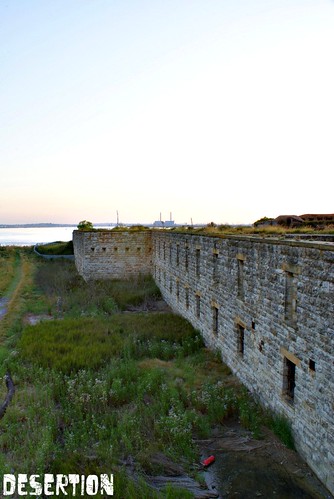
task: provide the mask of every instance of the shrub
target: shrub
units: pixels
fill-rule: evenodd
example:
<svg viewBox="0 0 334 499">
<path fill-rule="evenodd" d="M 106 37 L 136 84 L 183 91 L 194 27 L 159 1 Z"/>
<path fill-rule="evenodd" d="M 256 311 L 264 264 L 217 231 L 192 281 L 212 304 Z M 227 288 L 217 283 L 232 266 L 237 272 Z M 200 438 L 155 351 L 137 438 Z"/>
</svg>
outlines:
<svg viewBox="0 0 334 499">
<path fill-rule="evenodd" d="M 90 221 L 84 220 L 82 221 L 80 221 L 77 227 L 78 230 L 83 231 L 92 231 L 93 229 L 93 225 Z"/>
<path fill-rule="evenodd" d="M 288 420 L 284 416 L 278 415 L 269 416 L 267 423 L 269 427 L 281 441 L 281 442 L 285 444 L 288 448 L 293 449 L 295 448 L 294 441 L 292 433 L 291 426 Z"/>
</svg>

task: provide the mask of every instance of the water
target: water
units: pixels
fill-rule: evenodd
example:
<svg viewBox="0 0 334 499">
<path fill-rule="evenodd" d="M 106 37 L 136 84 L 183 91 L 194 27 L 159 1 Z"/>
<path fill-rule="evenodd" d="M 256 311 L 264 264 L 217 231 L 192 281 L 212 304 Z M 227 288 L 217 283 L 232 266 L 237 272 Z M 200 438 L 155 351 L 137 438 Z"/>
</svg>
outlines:
<svg viewBox="0 0 334 499">
<path fill-rule="evenodd" d="M 27 228 L 23 227 L 17 228 L 0 228 L 0 246 L 12 245 L 19 246 L 30 246 L 39 243 L 48 243 L 58 241 L 68 241 L 72 240 L 72 234 L 76 227 L 67 227 L 62 226 L 58 227 L 39 227 Z"/>
</svg>

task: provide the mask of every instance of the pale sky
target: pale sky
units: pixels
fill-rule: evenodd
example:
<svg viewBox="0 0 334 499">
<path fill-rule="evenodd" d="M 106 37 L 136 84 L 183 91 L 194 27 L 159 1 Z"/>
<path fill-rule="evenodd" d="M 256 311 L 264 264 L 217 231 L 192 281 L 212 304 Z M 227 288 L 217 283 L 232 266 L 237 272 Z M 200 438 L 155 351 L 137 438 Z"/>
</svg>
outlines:
<svg viewBox="0 0 334 499">
<path fill-rule="evenodd" d="M 143 223 L 171 217 L 178 223 L 251 223 L 264 216 L 275 217 L 281 214 L 333 213 L 334 147 L 334 0 L 0 0 L 0 223 L 54 222 L 75 223 L 85 219 L 95 222 L 114 222 L 118 211 L 121 222 Z"/>
</svg>

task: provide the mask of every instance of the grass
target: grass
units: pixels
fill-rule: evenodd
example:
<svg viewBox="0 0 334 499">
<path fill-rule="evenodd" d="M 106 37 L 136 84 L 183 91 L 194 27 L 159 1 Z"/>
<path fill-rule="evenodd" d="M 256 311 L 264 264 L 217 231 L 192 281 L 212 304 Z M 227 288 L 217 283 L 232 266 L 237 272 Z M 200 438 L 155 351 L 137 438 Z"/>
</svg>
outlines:
<svg viewBox="0 0 334 499">
<path fill-rule="evenodd" d="M 295 449 L 294 441 L 289 421 L 283 416 L 279 415 L 268 414 L 267 419 L 267 426 L 271 429 L 284 445 L 291 449 Z"/>
<path fill-rule="evenodd" d="M 177 357 L 184 357 L 202 347 L 202 340 L 189 324 L 178 316 L 171 314 L 162 315 L 157 313 L 148 314 L 128 315 L 115 314 L 111 319 L 97 318 L 67 318 L 63 320 L 44 321 L 34 326 L 27 326 L 18 345 L 22 358 L 47 368 L 52 368 L 66 372 L 72 372 L 83 368 L 94 369 L 99 367 L 112 357 L 137 359 L 154 357 L 165 360 Z"/>
<path fill-rule="evenodd" d="M 40 245 L 36 247 L 36 249 L 40 254 L 51 255 L 73 255 L 74 253 L 73 246 L 73 242 L 72 241 L 64 242 L 59 241 L 51 243 Z"/>
<path fill-rule="evenodd" d="M 292 234 L 334 234 L 334 229 L 333 225 L 329 225 L 322 228 L 313 227 L 312 224 L 294 228 L 289 228 L 282 226 L 262 226 L 258 227 L 250 226 L 239 226 L 219 225 L 212 223 L 202 227 L 195 228 L 193 227 L 177 227 L 167 230 L 171 230 L 175 232 L 183 232 L 215 236 L 234 235 L 236 236 L 241 235 L 257 235 L 265 237 L 280 237 Z"/>
<path fill-rule="evenodd" d="M 130 282 L 86 283 L 76 274 L 73 262 L 43 262 L 28 253 L 23 253 L 22 262 L 29 264 L 23 273 L 24 279 L 19 287 L 13 308 L 15 321 L 6 322 L 6 340 L 0 350 L 2 372 L 10 368 L 16 387 L 16 394 L 2 422 L 0 432 L 0 473 L 73 473 L 88 474 L 115 473 L 115 495 L 119 498 L 182 498 L 191 497 L 188 492 L 170 488 L 160 493 L 152 491 L 144 481 L 145 474 L 161 473 L 161 467 L 152 461 L 152 456 L 162 454 L 182 464 L 188 473 L 195 475 L 199 456 L 196 438 L 209 438 L 213 427 L 222 424 L 230 417 L 236 417 L 257 436 L 268 418 L 231 374 L 216 354 L 205 349 L 198 333 L 181 317 L 168 313 L 121 313 L 124 308 L 160 298 L 154 283 L 150 278 Z M 53 313 L 53 320 L 41 322 L 34 326 L 24 324 L 23 318 L 28 313 Z M 134 473 L 129 473 L 123 463 L 129 459 L 134 463 Z M 0 397 L 4 399 L 5 389 L 3 385 Z"/>
<path fill-rule="evenodd" d="M 92 229 L 93 231 L 102 232 L 108 231 L 113 232 L 118 232 L 141 231 L 146 230 L 150 231 L 154 230 L 163 231 L 192 234 L 200 234 L 218 237 L 226 235 L 235 235 L 271 237 L 282 237 L 291 234 L 327 234 L 331 235 L 334 234 L 334 224 L 322 224 L 317 221 L 311 222 L 310 220 L 307 224 L 291 228 L 281 225 L 269 226 L 240 225 L 236 226 L 225 224 L 217 224 L 213 222 L 202 226 L 193 226 L 189 225 L 181 226 L 178 225 L 170 228 L 160 228 L 158 229 L 145 227 L 140 225 L 136 226 L 120 226 L 109 229 Z"/>
<path fill-rule="evenodd" d="M 54 315 L 65 317 L 86 317 L 109 316 L 120 310 L 124 310 L 130 306 L 146 305 L 149 301 L 160 298 L 160 292 L 153 279 L 149 276 L 143 276 L 135 280 L 91 281 L 87 283 L 78 275 L 73 262 L 56 260 L 51 262 L 47 261 L 40 262 L 36 271 L 35 282 L 48 303 L 47 308 Z"/>
<path fill-rule="evenodd" d="M 0 298 L 8 294 L 9 289 L 12 284 L 17 268 L 19 264 L 19 255 L 17 249 L 13 247 L 0 247 Z"/>
<path fill-rule="evenodd" d="M 32 282 L 33 264 L 31 259 L 27 257 L 27 252 L 23 250 L 18 250 L 15 257 L 15 272 L 11 282 L 7 289 L 6 294 L 8 298 L 8 302 L 6 307 L 7 311 L 6 315 L 0 320 L 0 338 L 4 339 L 7 335 L 7 344 L 12 339 L 11 337 L 15 330 L 20 327 L 20 318 L 21 312 L 24 308 L 30 291 Z"/>
</svg>

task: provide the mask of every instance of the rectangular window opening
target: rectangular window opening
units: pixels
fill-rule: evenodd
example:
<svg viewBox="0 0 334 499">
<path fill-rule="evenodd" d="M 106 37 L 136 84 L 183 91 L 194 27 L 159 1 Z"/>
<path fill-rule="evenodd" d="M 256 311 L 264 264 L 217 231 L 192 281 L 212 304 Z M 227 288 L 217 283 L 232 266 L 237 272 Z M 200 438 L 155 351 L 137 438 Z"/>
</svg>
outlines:
<svg viewBox="0 0 334 499">
<path fill-rule="evenodd" d="M 315 367 L 315 361 L 313 359 L 309 359 L 309 367 L 310 371 L 315 372 L 316 368 Z"/>
<path fill-rule="evenodd" d="M 245 328 L 239 324 L 237 325 L 238 329 L 238 352 L 242 357 L 244 354 L 244 342 Z"/>
<path fill-rule="evenodd" d="M 200 249 L 196 249 L 196 276 L 199 277 L 200 275 Z"/>
<path fill-rule="evenodd" d="M 285 357 L 284 359 L 284 363 L 283 386 L 283 394 L 289 403 L 293 403 L 294 399 L 295 385 L 295 376 L 296 366 L 292 361 Z"/>
<path fill-rule="evenodd" d="M 286 278 L 285 283 L 285 299 L 284 304 L 285 320 L 289 326 L 295 326 L 296 316 L 296 304 L 297 306 L 296 297 L 296 286 L 295 277 L 292 272 L 286 271 L 285 274 Z"/>
<path fill-rule="evenodd" d="M 217 282 L 218 278 L 218 253 L 213 253 L 213 281 L 216 282 Z"/>
<path fill-rule="evenodd" d="M 216 335 L 218 335 L 219 319 L 219 311 L 217 307 L 215 306 L 213 306 L 213 333 Z"/>
<path fill-rule="evenodd" d="M 238 269 L 237 280 L 238 298 L 241 300 L 245 299 L 244 298 L 244 261 L 240 259 L 238 259 Z"/>
</svg>

